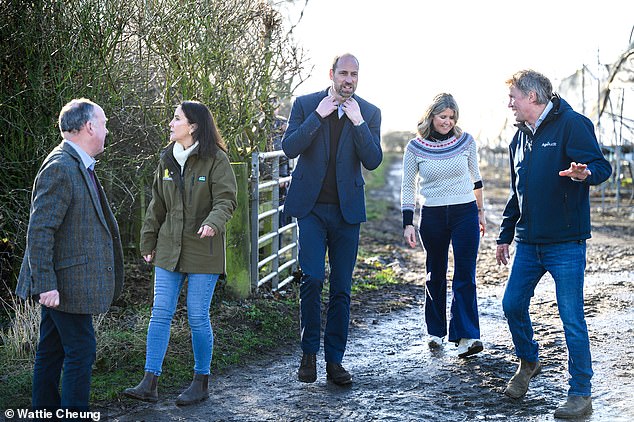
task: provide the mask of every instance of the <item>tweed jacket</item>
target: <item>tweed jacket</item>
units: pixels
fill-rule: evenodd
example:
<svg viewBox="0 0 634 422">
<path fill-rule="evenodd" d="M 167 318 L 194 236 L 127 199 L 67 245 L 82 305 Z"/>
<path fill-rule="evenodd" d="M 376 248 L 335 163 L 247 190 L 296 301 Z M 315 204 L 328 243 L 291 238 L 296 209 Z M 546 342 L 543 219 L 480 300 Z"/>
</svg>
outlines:
<svg viewBox="0 0 634 422">
<path fill-rule="evenodd" d="M 123 255 L 118 226 L 101 185 L 97 182 L 99 194 L 95 189 L 91 179 L 79 156 L 72 146 L 62 143 L 55 148 L 44 161 L 34 181 L 25 253 L 20 271 L 16 293 L 19 297 L 25 298 L 56 289 L 60 295 L 59 311 L 77 314 L 96 314 L 106 312 L 121 292 L 124 280 Z"/>
<path fill-rule="evenodd" d="M 321 119 L 315 111 L 320 102 L 329 92 L 326 90 L 298 97 L 293 104 L 288 126 L 282 141 L 282 148 L 289 158 L 300 157 L 292 174 L 292 180 L 284 205 L 285 212 L 298 218 L 306 216 L 313 208 L 317 200 L 326 175 L 330 153 L 330 131 L 328 119 Z M 381 113 L 377 107 L 355 95 L 353 97 L 358 103 L 365 123 L 355 126 L 346 118 L 340 138 L 336 155 L 336 163 L 337 185 L 341 212 L 346 222 L 350 224 L 357 224 L 366 221 L 364 186 L 361 165 L 371 171 L 379 166 L 383 157 L 380 142 Z"/>
</svg>

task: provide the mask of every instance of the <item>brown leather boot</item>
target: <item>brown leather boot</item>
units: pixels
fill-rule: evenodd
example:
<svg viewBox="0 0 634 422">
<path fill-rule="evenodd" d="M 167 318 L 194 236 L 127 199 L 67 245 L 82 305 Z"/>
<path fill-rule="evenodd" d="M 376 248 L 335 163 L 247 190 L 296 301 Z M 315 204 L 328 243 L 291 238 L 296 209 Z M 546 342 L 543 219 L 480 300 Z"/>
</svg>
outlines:
<svg viewBox="0 0 634 422">
<path fill-rule="evenodd" d="M 523 359 L 520 359 L 520 364 L 516 372 L 510 380 L 504 392 L 505 395 L 516 399 L 525 395 L 528 389 L 530 380 L 541 372 L 541 364 L 539 360 L 536 362 L 529 362 Z"/>
<path fill-rule="evenodd" d="M 208 398 L 208 379 L 209 375 L 194 374 L 193 380 L 190 386 L 182 393 L 177 397 L 176 402 L 177 405 L 188 405 L 200 402 Z"/>
<path fill-rule="evenodd" d="M 301 363 L 298 372 L 298 377 L 299 381 L 309 383 L 315 382 L 317 377 L 316 370 L 316 354 L 308 354 L 304 353 L 302 357 Z"/>
<path fill-rule="evenodd" d="M 144 376 L 142 380 L 136 387 L 132 388 L 127 388 L 123 393 L 125 396 L 139 400 L 150 402 L 158 402 L 158 395 L 157 386 L 158 376 L 153 373 L 145 372 Z"/>
<path fill-rule="evenodd" d="M 347 385 L 352 383 L 352 377 L 350 373 L 339 363 L 335 363 L 327 362 L 326 367 L 327 379 L 338 385 Z"/>
</svg>

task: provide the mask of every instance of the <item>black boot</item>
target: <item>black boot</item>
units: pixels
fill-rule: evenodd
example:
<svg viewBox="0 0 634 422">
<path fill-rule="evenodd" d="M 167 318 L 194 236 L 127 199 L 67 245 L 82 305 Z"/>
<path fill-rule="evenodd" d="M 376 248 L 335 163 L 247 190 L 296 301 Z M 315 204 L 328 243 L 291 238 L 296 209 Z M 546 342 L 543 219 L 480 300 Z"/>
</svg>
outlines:
<svg viewBox="0 0 634 422">
<path fill-rule="evenodd" d="M 309 383 L 315 382 L 317 377 L 316 372 L 316 354 L 303 354 L 299 370 L 298 371 L 298 377 L 299 381 Z"/>
<path fill-rule="evenodd" d="M 194 374 L 193 380 L 190 386 L 182 393 L 177 397 L 176 402 L 177 405 L 188 405 L 200 402 L 208 398 L 208 379 L 209 375 Z"/>
<path fill-rule="evenodd" d="M 158 395 L 157 386 L 158 376 L 153 373 L 145 372 L 144 378 L 142 380 L 136 387 L 132 388 L 127 388 L 123 393 L 125 396 L 139 400 L 151 402 L 158 402 Z"/>
</svg>

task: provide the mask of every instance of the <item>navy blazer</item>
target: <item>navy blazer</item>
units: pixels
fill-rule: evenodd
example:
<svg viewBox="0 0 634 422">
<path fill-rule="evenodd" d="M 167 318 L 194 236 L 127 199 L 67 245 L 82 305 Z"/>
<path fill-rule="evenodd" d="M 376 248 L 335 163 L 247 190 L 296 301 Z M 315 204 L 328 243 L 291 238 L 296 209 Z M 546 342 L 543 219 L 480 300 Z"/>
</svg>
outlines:
<svg viewBox="0 0 634 422">
<path fill-rule="evenodd" d="M 99 194 L 94 188 L 90 177 L 79 156 L 72 146 L 62 143 L 54 149 L 44 161 L 34 181 L 26 247 L 16 289 L 16 295 L 25 298 L 55 289 L 59 291 L 60 299 L 59 311 L 77 314 L 90 314 L 105 313 L 121 292 L 124 279 L 123 255 L 118 226 L 101 185 L 97 182 Z"/>
<path fill-rule="evenodd" d="M 318 105 L 328 94 L 328 89 L 299 97 L 294 102 L 287 128 L 282 141 L 282 147 L 286 155 L 291 159 L 299 157 L 292 175 L 292 179 L 284 205 L 285 212 L 298 218 L 304 217 L 313 209 L 323 185 L 330 156 L 330 125 L 327 119 L 321 119 L 315 111 Z M 381 116 L 379 108 L 355 95 L 352 97 L 358 102 L 364 121 L 361 125 L 355 126 L 346 118 L 338 145 L 336 168 L 337 184 L 340 207 L 344 220 L 350 224 L 357 224 L 366 221 L 364 182 L 361 170 L 361 165 L 370 170 L 377 168 L 382 160 L 382 151 L 380 143 L 380 132 Z"/>
</svg>

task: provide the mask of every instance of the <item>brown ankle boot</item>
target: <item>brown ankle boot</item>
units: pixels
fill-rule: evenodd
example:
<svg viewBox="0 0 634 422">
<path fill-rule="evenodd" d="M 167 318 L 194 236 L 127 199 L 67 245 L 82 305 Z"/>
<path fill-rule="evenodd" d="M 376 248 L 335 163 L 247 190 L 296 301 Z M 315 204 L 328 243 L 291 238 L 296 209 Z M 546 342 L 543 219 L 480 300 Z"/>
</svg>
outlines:
<svg viewBox="0 0 634 422">
<path fill-rule="evenodd" d="M 132 388 L 128 388 L 124 390 L 123 394 L 128 397 L 144 401 L 153 402 L 158 402 L 158 395 L 157 386 L 158 376 L 153 373 L 146 372 L 142 380 L 136 387 Z"/>
<path fill-rule="evenodd" d="M 312 383 L 316 381 L 317 376 L 316 371 L 316 354 L 308 354 L 304 353 L 302 357 L 301 363 L 298 372 L 298 377 L 299 381 L 308 383 Z"/>
<path fill-rule="evenodd" d="M 182 393 L 177 397 L 176 402 L 177 405 L 188 405 L 203 401 L 208 398 L 208 379 L 209 375 L 194 374 L 193 380 L 190 386 Z"/>
<path fill-rule="evenodd" d="M 530 380 L 541 372 L 541 364 L 539 360 L 536 362 L 529 362 L 523 359 L 520 359 L 520 364 L 516 372 L 509 381 L 504 393 L 506 396 L 517 399 L 525 395 L 528 389 Z"/>
</svg>

